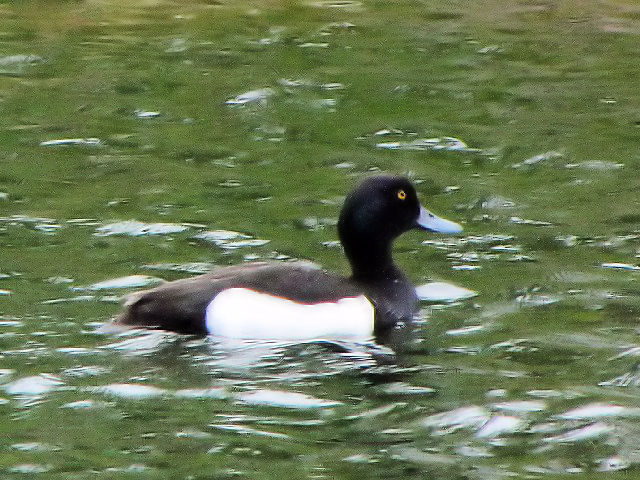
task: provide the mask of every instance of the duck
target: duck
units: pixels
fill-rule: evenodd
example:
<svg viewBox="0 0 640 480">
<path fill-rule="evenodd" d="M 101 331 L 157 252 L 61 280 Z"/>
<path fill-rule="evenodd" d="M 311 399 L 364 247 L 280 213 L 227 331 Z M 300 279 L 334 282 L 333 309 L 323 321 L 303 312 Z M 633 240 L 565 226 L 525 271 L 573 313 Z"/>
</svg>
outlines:
<svg viewBox="0 0 640 480">
<path fill-rule="evenodd" d="M 414 229 L 446 234 L 455 234 L 463 231 L 460 224 L 435 215 L 420 204 L 416 190 L 409 179 L 402 176 L 378 175 L 365 178 L 345 198 L 337 224 L 338 236 L 351 269 L 351 277 L 340 276 L 303 261 L 281 262 L 255 262 L 218 268 L 206 274 L 165 283 L 152 289 L 136 292 L 126 297 L 123 311 L 112 320 L 111 324 L 116 327 L 158 329 L 180 333 L 243 340 L 272 340 L 309 341 L 313 340 L 360 341 L 383 338 L 391 330 L 411 323 L 417 311 L 418 301 L 414 286 L 392 259 L 392 244 L 401 234 Z"/>
</svg>

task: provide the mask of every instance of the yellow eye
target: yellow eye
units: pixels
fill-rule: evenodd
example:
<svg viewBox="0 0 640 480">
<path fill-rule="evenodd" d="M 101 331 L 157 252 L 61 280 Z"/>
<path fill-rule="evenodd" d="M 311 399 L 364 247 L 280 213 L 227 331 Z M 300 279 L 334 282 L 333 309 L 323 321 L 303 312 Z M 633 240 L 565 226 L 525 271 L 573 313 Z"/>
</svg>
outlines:
<svg viewBox="0 0 640 480">
<path fill-rule="evenodd" d="M 404 190 L 399 190 L 397 193 L 397 197 L 401 200 L 405 200 L 406 198 L 406 194 Z"/>
</svg>

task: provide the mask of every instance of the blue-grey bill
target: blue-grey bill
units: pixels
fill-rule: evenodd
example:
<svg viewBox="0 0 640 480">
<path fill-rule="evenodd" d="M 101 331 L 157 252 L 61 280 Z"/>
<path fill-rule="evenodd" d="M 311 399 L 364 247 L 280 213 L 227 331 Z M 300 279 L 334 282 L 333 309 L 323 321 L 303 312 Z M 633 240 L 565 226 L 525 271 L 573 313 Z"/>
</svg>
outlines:
<svg viewBox="0 0 640 480">
<path fill-rule="evenodd" d="M 417 224 L 419 227 L 432 232 L 453 234 L 455 233 L 459 233 L 463 230 L 462 226 L 457 223 L 437 216 L 427 210 L 421 206 L 419 216 L 417 220 Z"/>
</svg>

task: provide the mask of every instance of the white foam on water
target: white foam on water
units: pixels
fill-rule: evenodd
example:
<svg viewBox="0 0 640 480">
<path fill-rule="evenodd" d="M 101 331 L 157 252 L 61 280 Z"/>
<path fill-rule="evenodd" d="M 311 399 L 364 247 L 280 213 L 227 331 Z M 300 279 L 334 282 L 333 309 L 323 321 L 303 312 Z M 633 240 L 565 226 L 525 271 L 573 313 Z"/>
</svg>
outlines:
<svg viewBox="0 0 640 480">
<path fill-rule="evenodd" d="M 333 407 L 343 404 L 337 401 L 321 399 L 301 393 L 271 390 L 263 390 L 261 389 L 236 395 L 236 399 L 241 402 L 248 405 L 276 407 L 294 409 L 317 409 Z"/>
<path fill-rule="evenodd" d="M 43 373 L 43 374 L 21 378 L 10 383 L 4 385 L 3 388 L 7 394 L 11 395 L 26 396 L 39 396 L 59 388 L 65 383 L 58 378 L 52 375 Z"/>
<path fill-rule="evenodd" d="M 166 395 L 167 391 L 163 389 L 154 386 L 132 383 L 115 383 L 113 384 L 86 388 L 87 391 L 102 394 L 109 396 L 130 400 L 142 400 L 161 397 Z"/>
<path fill-rule="evenodd" d="M 145 275 L 130 275 L 128 276 L 120 277 L 103 281 L 84 287 L 84 289 L 94 291 L 114 289 L 135 288 L 153 286 L 166 282 L 163 279 L 156 277 Z"/>
<path fill-rule="evenodd" d="M 116 235 L 137 236 L 160 235 L 167 235 L 175 233 L 182 233 L 190 228 L 186 225 L 170 223 L 146 223 L 133 220 L 110 223 L 103 225 L 97 228 L 94 235 L 99 236 L 109 236 Z"/>
<path fill-rule="evenodd" d="M 479 428 L 475 434 L 476 438 L 493 438 L 508 434 L 512 434 L 520 431 L 525 427 L 526 422 L 520 418 L 512 416 L 506 416 L 499 415 L 491 417 L 483 426 Z"/>
<path fill-rule="evenodd" d="M 445 282 L 430 282 L 416 287 L 416 293 L 419 299 L 423 301 L 436 302 L 446 302 L 448 303 L 476 297 L 477 293 L 471 290 Z"/>
<path fill-rule="evenodd" d="M 597 403 L 592 403 L 569 410 L 557 416 L 557 418 L 568 420 L 594 420 L 603 418 L 636 417 L 640 417 L 640 408 L 631 408 L 615 404 Z"/>
<path fill-rule="evenodd" d="M 454 432 L 463 428 L 478 428 L 485 424 L 490 419 L 491 415 L 487 409 L 479 406 L 471 405 L 432 415 L 427 418 L 421 423 L 426 427 L 434 430 L 434 433 L 441 435 Z"/>
</svg>

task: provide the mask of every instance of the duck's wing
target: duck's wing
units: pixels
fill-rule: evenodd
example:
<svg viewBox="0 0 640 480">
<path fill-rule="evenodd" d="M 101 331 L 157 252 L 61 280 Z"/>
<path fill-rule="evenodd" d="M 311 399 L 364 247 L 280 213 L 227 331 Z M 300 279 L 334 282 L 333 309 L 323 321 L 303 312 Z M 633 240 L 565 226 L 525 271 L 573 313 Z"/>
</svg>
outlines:
<svg viewBox="0 0 640 480">
<path fill-rule="evenodd" d="M 261 262 L 221 268 L 207 274 L 166 283 L 153 289 L 134 293 L 126 298 L 123 312 L 113 320 L 115 325 L 155 328 L 190 334 L 206 334 L 205 315 L 208 305 L 218 293 L 231 288 L 245 288 L 303 303 L 332 302 L 344 297 L 361 295 L 362 291 L 346 279 L 311 266 L 307 262 L 275 263 Z"/>
</svg>

